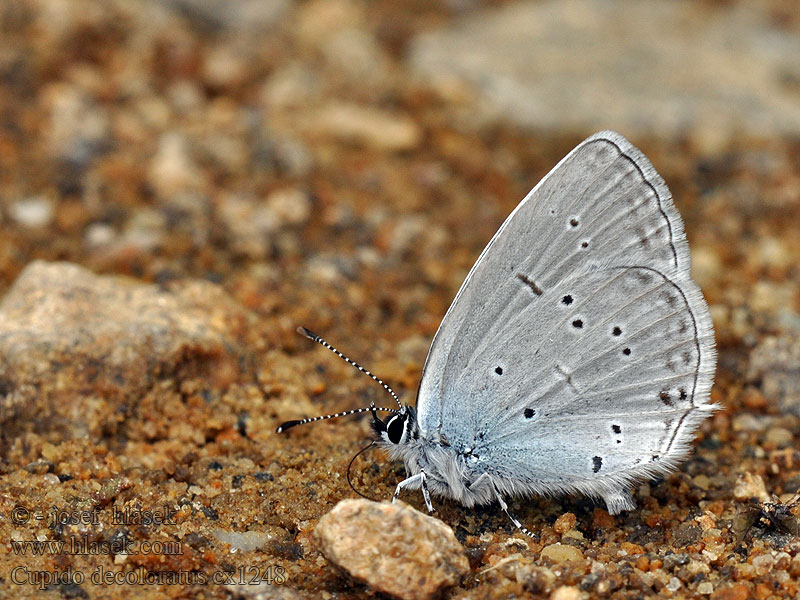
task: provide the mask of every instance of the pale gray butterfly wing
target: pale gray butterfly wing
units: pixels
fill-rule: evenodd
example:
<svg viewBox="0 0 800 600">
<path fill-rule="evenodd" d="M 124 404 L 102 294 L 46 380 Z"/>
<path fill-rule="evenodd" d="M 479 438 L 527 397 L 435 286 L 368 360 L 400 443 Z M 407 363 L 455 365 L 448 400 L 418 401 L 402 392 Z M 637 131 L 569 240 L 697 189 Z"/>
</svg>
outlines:
<svg viewBox="0 0 800 600">
<path fill-rule="evenodd" d="M 619 134 L 603 131 L 582 142 L 539 183 L 507 219 L 471 269 L 434 338 L 421 379 L 417 410 L 422 432 L 443 434 L 455 447 L 470 448 L 501 490 L 511 493 L 577 491 L 604 498 L 612 512 L 633 507 L 624 487 L 650 474 L 669 471 L 686 452 L 696 426 L 715 408 L 708 399 L 715 366 L 713 328 L 706 304 L 689 275 L 689 251 L 683 227 L 666 185 L 644 156 Z"/>
</svg>

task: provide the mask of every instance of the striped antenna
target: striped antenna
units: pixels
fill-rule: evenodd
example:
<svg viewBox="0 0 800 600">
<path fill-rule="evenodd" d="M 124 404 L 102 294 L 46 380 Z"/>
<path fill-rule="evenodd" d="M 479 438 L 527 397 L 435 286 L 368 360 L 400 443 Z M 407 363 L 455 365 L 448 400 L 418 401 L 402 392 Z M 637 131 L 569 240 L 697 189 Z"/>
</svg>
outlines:
<svg viewBox="0 0 800 600">
<path fill-rule="evenodd" d="M 319 336 L 304 327 L 298 327 L 296 332 L 318 343 L 335 354 L 346 362 L 354 367 L 361 372 L 367 375 L 383 387 L 395 400 L 400 410 L 402 410 L 403 406 L 396 394 L 388 385 L 369 371 L 357 363 L 347 357 Z M 380 410 L 389 410 L 387 409 L 377 409 Z"/>
<path fill-rule="evenodd" d="M 285 422 L 278 427 L 276 431 L 278 434 L 296 426 L 327 419 L 352 415 L 370 411 L 382 411 L 394 413 L 398 413 L 398 410 L 380 407 L 373 406 L 354 409 L 338 413 L 297 420 L 292 420 Z"/>
</svg>

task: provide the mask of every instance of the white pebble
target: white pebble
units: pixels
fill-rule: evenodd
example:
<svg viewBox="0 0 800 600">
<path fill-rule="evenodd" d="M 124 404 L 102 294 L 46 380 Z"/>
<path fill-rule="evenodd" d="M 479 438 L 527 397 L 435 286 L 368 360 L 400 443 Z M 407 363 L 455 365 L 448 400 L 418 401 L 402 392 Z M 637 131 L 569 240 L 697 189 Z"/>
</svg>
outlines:
<svg viewBox="0 0 800 600">
<path fill-rule="evenodd" d="M 13 220 L 22 225 L 31 228 L 45 227 L 51 223 L 54 213 L 53 205 L 49 199 L 43 196 L 36 196 L 21 200 L 10 205 L 9 210 L 10 215 Z"/>
<path fill-rule="evenodd" d="M 698 594 L 705 595 L 709 595 L 713 593 L 714 589 L 712 583 L 708 581 L 704 581 L 698 585 L 697 590 Z"/>
<path fill-rule="evenodd" d="M 674 592 L 678 590 L 681 586 L 680 580 L 676 577 L 672 577 L 669 581 L 665 587 L 668 591 Z"/>
</svg>

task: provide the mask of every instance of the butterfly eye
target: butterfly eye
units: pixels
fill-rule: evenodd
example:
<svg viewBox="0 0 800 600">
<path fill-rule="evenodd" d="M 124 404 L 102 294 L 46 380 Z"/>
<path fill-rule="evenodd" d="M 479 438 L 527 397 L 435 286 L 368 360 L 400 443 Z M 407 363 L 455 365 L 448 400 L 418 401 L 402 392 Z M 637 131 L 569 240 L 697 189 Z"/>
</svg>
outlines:
<svg viewBox="0 0 800 600">
<path fill-rule="evenodd" d="M 405 425 L 405 416 L 395 415 L 388 420 L 386 428 L 389 441 L 395 444 L 399 444 L 403 436 Z"/>
</svg>

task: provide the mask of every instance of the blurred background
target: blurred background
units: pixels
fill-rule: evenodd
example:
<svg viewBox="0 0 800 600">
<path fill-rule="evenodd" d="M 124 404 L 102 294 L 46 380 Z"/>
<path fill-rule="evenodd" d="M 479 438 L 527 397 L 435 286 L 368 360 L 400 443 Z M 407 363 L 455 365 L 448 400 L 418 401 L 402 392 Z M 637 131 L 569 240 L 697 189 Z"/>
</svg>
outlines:
<svg viewBox="0 0 800 600">
<path fill-rule="evenodd" d="M 668 532 L 689 517 L 685 502 L 732 519 L 731 493 L 743 470 L 764 478 L 769 493 L 789 494 L 800 486 L 795 448 L 800 425 L 800 115 L 800 11 L 795 0 L 639 0 L 495 0 L 16 0 L 0 3 L 0 295 L 35 259 L 76 263 L 99 275 L 124 275 L 156 294 L 190 282 L 206 282 L 191 293 L 202 326 L 216 333 L 201 344 L 154 328 L 143 342 L 113 303 L 104 308 L 124 322 L 122 339 L 140 349 L 179 348 L 159 355 L 158 364 L 126 363 L 113 381 L 97 386 L 93 377 L 107 369 L 107 352 L 80 348 L 54 370 L 79 361 L 69 378 L 32 368 L 21 386 L 28 344 L 11 344 L 6 332 L 20 322 L 27 302 L 46 296 L 53 281 L 0 309 L 0 415 L 4 422 L 1 491 L 27 491 L 26 503 L 39 503 L 49 474 L 62 483 L 49 489 L 48 505 L 100 493 L 104 507 L 152 494 L 201 503 L 186 523 L 205 536 L 194 549 L 213 547 L 209 518 L 272 533 L 258 560 L 288 567 L 297 589 L 351 589 L 329 565 L 309 575 L 305 558 L 316 560 L 306 533 L 321 514 L 351 492 L 339 475 L 358 443 L 368 437 L 368 423 L 354 419 L 279 438 L 272 433 L 281 420 L 363 406 L 381 394 L 294 331 L 299 324 L 316 331 L 389 382 L 411 403 L 431 338 L 469 268 L 497 228 L 529 190 L 579 141 L 601 129 L 619 130 L 646 154 L 670 187 L 692 246 L 693 273 L 711 307 L 721 357 L 713 399 L 727 407 L 703 428 L 697 458 L 682 472 L 652 490 L 650 526 Z M 70 388 L 57 406 L 78 402 L 57 430 L 44 420 L 29 424 L 47 390 Z M 444 519 L 466 531 L 504 531 L 503 519 L 450 506 Z M 385 498 L 402 472 L 374 458 L 389 474 L 367 469 L 362 476 Z M 553 538 L 548 500 L 520 516 Z M 570 505 L 582 528 L 594 518 L 588 505 Z M 32 337 L 49 328 L 45 319 L 24 326 Z M 71 344 L 60 325 L 46 343 Z M 233 346 L 235 360 L 217 362 Z M 662 553 L 661 538 L 645 548 Z"/>
<path fill-rule="evenodd" d="M 800 122 L 800 14 L 792 1 L 620 2 L 357 1 L 225 0 L 23 0 L 2 3 L 0 50 L 0 290 L 33 258 L 70 260 L 100 272 L 124 273 L 149 281 L 198 276 L 221 284 L 244 304 L 264 315 L 279 313 L 341 337 L 337 327 L 359 317 L 359 337 L 370 338 L 389 322 L 422 327 L 429 336 L 479 250 L 518 201 L 575 142 L 602 128 L 616 129 L 643 149 L 667 181 L 687 222 L 698 279 L 712 302 L 733 310 L 746 298 L 797 315 L 797 291 L 779 285 L 795 264 L 798 196 L 798 137 Z M 737 276 L 723 286 L 725 266 L 736 266 Z"/>
</svg>

